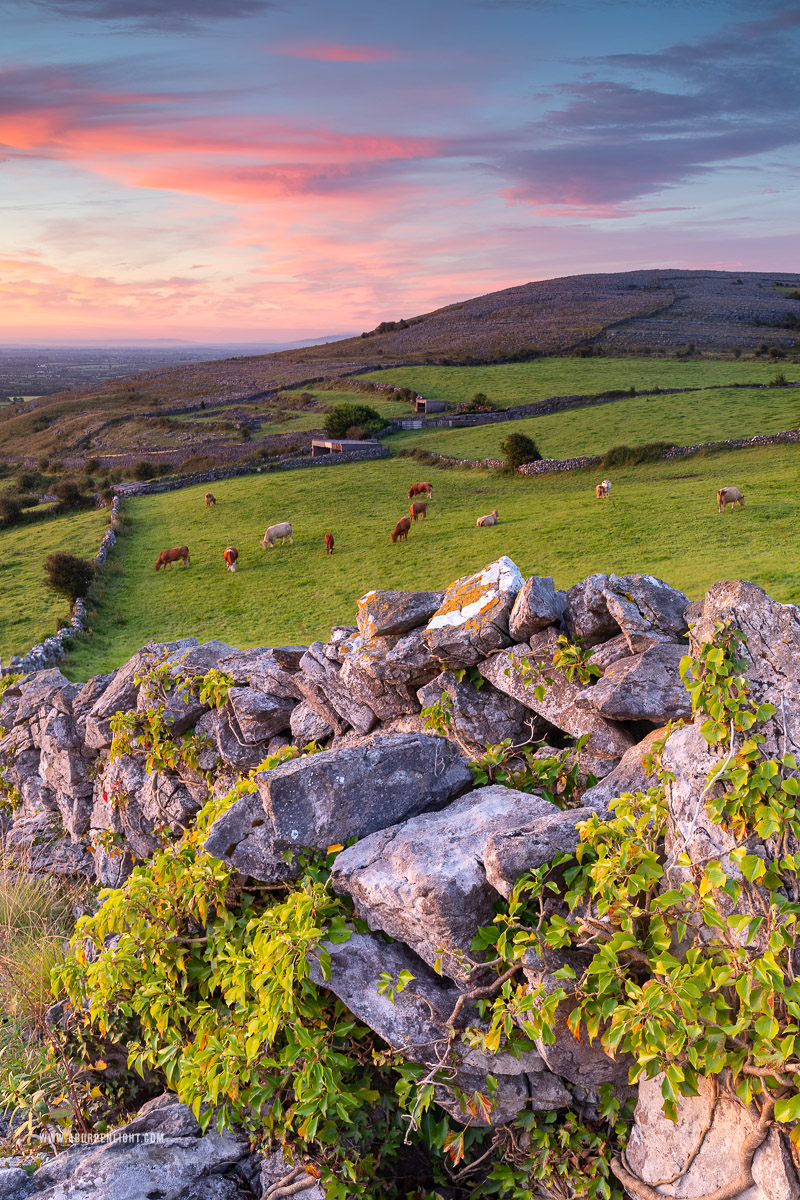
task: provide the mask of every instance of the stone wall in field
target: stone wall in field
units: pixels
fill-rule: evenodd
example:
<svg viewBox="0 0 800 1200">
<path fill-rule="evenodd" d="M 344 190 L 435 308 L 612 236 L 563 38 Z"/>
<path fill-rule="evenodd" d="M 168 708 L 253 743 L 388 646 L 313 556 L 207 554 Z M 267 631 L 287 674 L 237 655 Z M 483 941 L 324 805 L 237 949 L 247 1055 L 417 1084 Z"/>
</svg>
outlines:
<svg viewBox="0 0 800 1200">
<path fill-rule="evenodd" d="M 12 814 L 2 819 L 5 850 L 43 872 L 119 887 L 139 861 L 181 839 L 209 798 L 229 796 L 205 834 L 204 849 L 254 886 L 278 887 L 298 876 L 297 851 L 343 847 L 333 862 L 332 887 L 351 899 L 364 931 L 323 943 L 325 970 L 315 957 L 309 974 L 403 1057 L 433 1071 L 452 1041 L 454 1015 L 474 999 L 481 968 L 468 961 L 473 940 L 522 875 L 576 850 L 581 822 L 606 813 L 613 798 L 654 784 L 644 757 L 662 738 L 669 837 L 681 836 L 681 854 L 701 872 L 711 855 L 725 862 L 735 838 L 702 816 L 707 777 L 728 752 L 709 749 L 681 678 L 680 662 L 730 619 L 743 633 L 751 698 L 775 713 L 760 723 L 766 753 L 800 755 L 800 609 L 776 603 L 751 582 L 716 583 L 699 603 L 651 575 L 595 574 L 559 592 L 550 577 L 525 577 L 505 556 L 438 592 L 371 591 L 361 597 L 352 624 L 333 627 L 327 642 L 242 650 L 218 641 L 178 640 L 145 646 L 119 669 L 83 683 L 69 683 L 55 667 L 9 685 L 0 699 L 0 785 Z M 664 1121 L 659 1079 L 637 1085 L 638 1103 L 626 1159 L 611 1166 L 633 1198 L 667 1176 L 682 1176 L 681 1195 L 736 1194 L 739 1175 L 749 1200 L 797 1196 L 800 1184 L 785 1128 L 760 1122 L 759 1114 L 701 1078 L 696 1095 L 679 1100 L 677 1123 Z M 592 1113 L 606 1084 L 621 1098 L 629 1094 L 629 1056 L 608 1057 L 599 1038 L 575 1037 L 565 1019 L 554 1019 L 552 1041 L 535 1040 L 518 1056 L 459 1042 L 448 1067 L 450 1085 L 492 1097 L 479 1116 L 467 1117 L 448 1087 L 437 1086 L 434 1098 L 457 1122 L 502 1127 L 524 1112 L 571 1110 Z M 479 781 L 471 763 L 502 740 L 536 746 L 536 762 L 558 765 L 550 793 Z M 563 980 L 562 957 L 545 958 L 528 951 L 515 969 L 514 987 L 551 991 Z M 562 635 L 587 647 L 599 674 L 585 682 L 553 662 Z M 169 768 L 148 765 L 148 728 L 153 713 L 180 749 Z M 129 745 L 113 747 L 112 719 L 118 712 L 137 714 Z M 249 1176 L 246 1191 L 225 1183 L 225 1200 L 276 1195 Z M 83 1150 L 55 1159 L 67 1195 Z M 396 980 L 407 971 L 415 985 L 390 999 L 380 981 L 387 973 Z M 189 1122 L 191 1115 L 165 1096 L 148 1121 L 169 1107 L 165 1120 Z M 767 860 L 786 849 L 752 835 L 747 847 Z M 20 1177 L 18 1200 L 52 1181 L 45 1166 L 39 1181 Z M 125 1152 L 97 1160 L 97 1171 L 121 1171 Z M 212 669 L 225 684 L 212 695 L 196 685 Z M 587 933 L 580 970 L 599 948 Z M 256 790 L 232 790 L 248 774 Z M 166 1160 L 155 1160 L 152 1172 L 167 1172 Z M 302 755 L 312 742 L 323 752 Z"/>
<path fill-rule="evenodd" d="M 66 657 L 68 643 L 75 634 L 85 632 L 87 627 L 87 612 L 84 598 L 77 598 L 72 607 L 69 624 L 60 629 L 53 635 L 34 645 L 24 656 L 11 656 L 7 666 L 0 665 L 0 678 L 6 675 L 21 673 L 25 675 L 52 667 Z M 105 531 L 95 557 L 96 567 L 105 565 L 110 550 L 115 545 L 120 515 L 120 500 L 115 496 L 111 503 L 108 527 Z"/>
</svg>

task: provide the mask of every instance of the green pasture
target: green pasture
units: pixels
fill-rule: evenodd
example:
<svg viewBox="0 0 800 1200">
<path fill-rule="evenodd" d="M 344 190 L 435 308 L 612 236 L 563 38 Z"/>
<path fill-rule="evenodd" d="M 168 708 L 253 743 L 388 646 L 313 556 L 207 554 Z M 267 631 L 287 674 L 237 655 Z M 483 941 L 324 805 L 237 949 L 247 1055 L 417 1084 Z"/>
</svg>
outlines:
<svg viewBox="0 0 800 1200">
<path fill-rule="evenodd" d="M 636 397 L 544 416 L 460 429 L 441 428 L 400 432 L 391 436 L 392 450 L 413 446 L 463 459 L 503 458 L 500 444 L 509 432 L 524 433 L 534 439 L 542 456 L 556 458 L 601 454 L 617 445 L 666 441 L 681 445 L 778 432 L 799 427 L 800 421 L 800 389 L 778 388 L 719 388 L 695 392 Z"/>
<path fill-rule="evenodd" d="M 106 524 L 106 512 L 92 511 L 50 518 L 18 527 L 0 531 L 0 657 L 6 664 L 10 655 L 25 653 L 35 643 L 56 632 L 56 618 L 68 616 L 69 601 L 51 592 L 44 586 L 43 564 L 49 553 L 63 551 L 94 559 Z"/>
<path fill-rule="evenodd" d="M 790 380 L 800 379 L 800 367 L 795 363 L 728 360 L 692 360 L 632 358 L 547 358 L 527 362 L 468 367 L 415 366 L 382 370 L 360 377 L 413 388 L 425 397 L 457 404 L 468 401 L 476 392 L 483 392 L 499 408 L 535 402 L 555 395 L 593 394 L 609 390 L 684 387 L 706 387 L 745 383 L 767 383 L 782 372 Z"/>
<path fill-rule="evenodd" d="M 780 601 L 800 601 L 800 579 L 795 567 L 800 553 L 796 500 L 800 447 L 778 446 L 616 470 L 611 500 L 595 500 L 597 473 L 584 471 L 527 478 L 479 471 L 423 470 L 403 458 L 252 476 L 215 483 L 216 508 L 204 508 L 204 486 L 124 502 L 130 530 L 113 551 L 92 622 L 93 634 L 76 645 L 66 670 L 76 680 L 116 667 L 147 640 L 193 635 L 204 641 L 216 637 L 241 647 L 327 639 L 331 625 L 354 622 L 357 598 L 370 588 L 437 589 L 507 553 L 525 573 L 551 574 L 562 588 L 595 571 L 650 572 L 697 597 L 717 579 L 744 577 L 757 581 Z M 407 542 L 390 543 L 391 529 L 408 508 L 407 489 L 418 478 L 429 478 L 435 487 L 427 521 L 413 525 Z M 161 549 L 183 544 L 190 546 L 192 566 L 154 573 L 154 562 Z M 264 551 L 259 544 L 267 525 L 286 519 L 293 523 L 296 543 Z M 715 492 L 724 485 L 737 484 L 746 495 L 746 509 L 719 516 L 716 510 Z M 241 551 L 236 575 L 225 570 L 221 553 L 231 543 Z M 498 507 L 501 521 L 496 527 L 476 529 L 476 517 Z M 326 530 L 335 534 L 335 554 L 326 557 L 322 540 Z"/>
</svg>

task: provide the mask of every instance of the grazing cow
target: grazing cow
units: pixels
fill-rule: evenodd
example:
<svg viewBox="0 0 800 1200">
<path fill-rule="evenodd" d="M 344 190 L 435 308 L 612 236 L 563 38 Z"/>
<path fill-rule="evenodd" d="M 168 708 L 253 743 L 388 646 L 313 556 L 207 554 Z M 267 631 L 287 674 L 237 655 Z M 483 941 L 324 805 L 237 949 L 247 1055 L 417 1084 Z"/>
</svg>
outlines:
<svg viewBox="0 0 800 1200">
<path fill-rule="evenodd" d="M 173 563 L 180 561 L 183 566 L 190 565 L 189 551 L 187 546 L 183 546 L 162 551 L 158 557 L 155 564 L 155 571 L 158 572 L 160 568 L 169 565 L 171 569 Z"/>
<path fill-rule="evenodd" d="M 235 547 L 229 546 L 223 552 L 224 561 L 227 567 L 230 571 L 235 573 L 236 569 L 236 564 L 238 557 L 238 551 Z"/>
<path fill-rule="evenodd" d="M 414 502 L 411 504 L 410 511 L 412 520 L 416 523 L 419 516 L 424 520 L 426 518 L 427 504 L 426 502 Z"/>
<path fill-rule="evenodd" d="M 326 533 L 324 536 L 324 540 L 327 554 L 330 555 L 333 553 L 334 545 L 334 539 L 332 534 Z"/>
<path fill-rule="evenodd" d="M 596 486 L 596 497 L 607 499 L 609 496 L 611 486 L 611 482 L 606 479 Z"/>
<path fill-rule="evenodd" d="M 494 509 L 491 513 L 477 518 L 476 527 L 492 526 L 498 524 L 498 510 Z"/>
<path fill-rule="evenodd" d="M 209 492 L 205 494 L 205 504 L 207 508 L 217 503 L 216 499 L 212 493 Z"/>
<path fill-rule="evenodd" d="M 729 486 L 719 490 L 717 494 L 718 512 L 723 512 L 726 508 L 727 504 L 731 504 L 731 511 L 738 502 L 740 507 L 744 507 L 744 498 L 742 493 L 737 487 Z"/>
<path fill-rule="evenodd" d="M 412 485 L 407 494 L 409 499 L 419 495 L 427 495 L 428 499 L 432 499 L 432 485 L 428 482 L 419 482 Z"/>
<path fill-rule="evenodd" d="M 393 544 L 399 539 L 407 541 L 411 523 L 410 517 L 405 516 L 399 520 L 392 533 L 391 538 Z"/>
<path fill-rule="evenodd" d="M 273 548 L 276 541 L 281 538 L 281 545 L 285 544 L 287 537 L 290 544 L 293 544 L 292 527 L 291 522 L 285 521 L 272 526 L 268 527 L 262 541 L 262 546 L 266 549 L 269 545 L 269 548 Z"/>
</svg>

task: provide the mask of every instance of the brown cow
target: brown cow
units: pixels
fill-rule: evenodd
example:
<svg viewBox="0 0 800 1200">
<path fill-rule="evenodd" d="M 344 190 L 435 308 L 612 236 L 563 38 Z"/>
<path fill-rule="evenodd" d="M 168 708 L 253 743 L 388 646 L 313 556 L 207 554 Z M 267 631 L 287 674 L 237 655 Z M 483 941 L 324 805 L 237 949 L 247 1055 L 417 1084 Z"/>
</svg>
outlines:
<svg viewBox="0 0 800 1200">
<path fill-rule="evenodd" d="M 432 499 L 432 485 L 428 482 L 419 482 L 412 485 L 408 492 L 407 497 L 410 499 L 415 496 L 422 495 L 427 495 L 428 499 Z"/>
<path fill-rule="evenodd" d="M 333 552 L 334 546 L 334 539 L 332 534 L 326 533 L 324 536 L 324 541 L 326 549 L 326 553 L 330 556 Z"/>
<path fill-rule="evenodd" d="M 205 494 L 205 503 L 206 507 L 214 505 L 217 503 L 216 499 L 212 493 L 209 492 Z"/>
<path fill-rule="evenodd" d="M 187 546 L 183 546 L 162 551 L 156 560 L 155 567 L 156 573 L 163 566 L 169 565 L 171 569 L 173 563 L 180 561 L 182 566 L 186 566 L 190 565 L 189 551 Z"/>
<path fill-rule="evenodd" d="M 399 539 L 407 541 L 411 523 L 410 516 L 405 516 L 399 520 L 392 533 L 391 538 L 393 544 Z"/>
<path fill-rule="evenodd" d="M 230 571 L 235 573 L 236 569 L 236 564 L 238 557 L 238 550 L 232 546 L 228 546 L 223 553 L 224 560 L 227 567 Z"/>
<path fill-rule="evenodd" d="M 410 509 L 411 517 L 414 523 L 419 518 L 426 519 L 427 502 L 412 502 Z"/>
</svg>

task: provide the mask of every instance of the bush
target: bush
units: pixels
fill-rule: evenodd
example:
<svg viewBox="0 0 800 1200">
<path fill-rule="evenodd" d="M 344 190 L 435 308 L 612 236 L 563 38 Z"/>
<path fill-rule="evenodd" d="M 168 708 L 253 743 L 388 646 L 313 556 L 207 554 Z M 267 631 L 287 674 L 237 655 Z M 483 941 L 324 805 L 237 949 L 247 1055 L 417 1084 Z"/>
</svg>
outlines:
<svg viewBox="0 0 800 1200">
<path fill-rule="evenodd" d="M 603 456 L 601 466 L 604 468 L 636 465 L 659 460 L 663 450 L 671 448 L 673 444 L 668 442 L 654 442 L 636 446 L 620 445 L 612 448 Z"/>
<path fill-rule="evenodd" d="M 470 400 L 457 406 L 456 413 L 478 413 L 491 412 L 495 411 L 494 406 L 486 394 L 479 392 L 474 394 Z"/>
<path fill-rule="evenodd" d="M 17 497 L 7 491 L 0 494 L 0 526 L 7 527 L 17 524 L 21 520 L 22 508 Z"/>
<path fill-rule="evenodd" d="M 86 501 L 86 498 L 79 484 L 74 479 L 64 478 L 59 481 L 54 490 L 58 503 L 59 510 L 63 510 L 77 506 Z"/>
<path fill-rule="evenodd" d="M 157 472 L 154 464 L 146 460 L 141 460 L 133 466 L 131 473 L 132 478 L 138 481 L 146 481 L 155 478 Z"/>
<path fill-rule="evenodd" d="M 507 467 L 513 470 L 525 463 L 540 460 L 542 457 L 534 440 L 526 435 L 519 433 L 510 433 L 500 444 L 500 451 L 504 455 Z"/>
<path fill-rule="evenodd" d="M 370 434 L 376 432 L 385 426 L 386 422 L 376 410 L 366 405 L 346 403 L 341 403 L 330 408 L 324 419 L 324 430 L 330 438 L 339 438 L 346 437 L 350 429 L 358 427 Z"/>
<path fill-rule="evenodd" d="M 21 493 L 31 493 L 37 484 L 37 474 L 31 471 L 20 471 L 17 475 L 15 480 L 17 489 Z"/>
<path fill-rule="evenodd" d="M 65 552 L 55 552 L 48 556 L 44 564 L 46 586 L 57 593 L 65 596 L 74 602 L 77 598 L 85 595 L 95 577 L 95 565 L 87 560 Z"/>
<path fill-rule="evenodd" d="M 773 387 L 783 387 L 788 386 L 788 381 L 785 374 L 782 372 L 778 374 L 770 381 L 768 386 Z"/>
<path fill-rule="evenodd" d="M 88 476 L 100 470 L 101 465 L 99 458 L 94 457 L 87 460 L 84 466 L 84 471 Z"/>
</svg>

